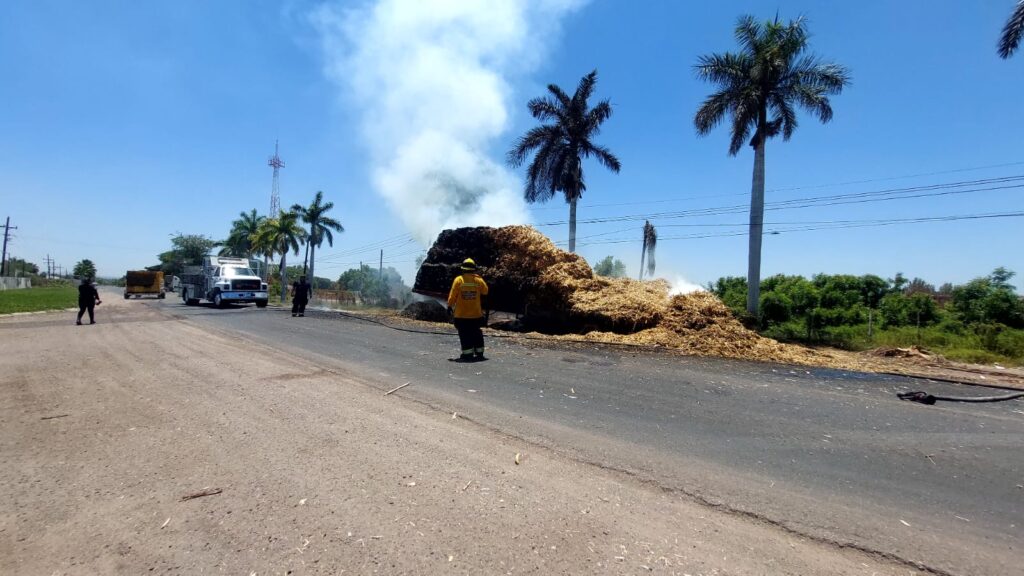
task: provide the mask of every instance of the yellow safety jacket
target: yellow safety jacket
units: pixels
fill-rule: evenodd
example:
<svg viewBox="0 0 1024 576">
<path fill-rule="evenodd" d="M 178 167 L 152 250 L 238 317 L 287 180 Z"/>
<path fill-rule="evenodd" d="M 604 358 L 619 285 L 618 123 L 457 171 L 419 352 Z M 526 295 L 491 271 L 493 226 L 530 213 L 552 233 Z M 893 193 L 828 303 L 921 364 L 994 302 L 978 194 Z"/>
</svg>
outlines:
<svg viewBox="0 0 1024 576">
<path fill-rule="evenodd" d="M 454 279 L 448 298 L 448 305 L 453 308 L 453 314 L 455 318 L 466 319 L 481 318 L 483 314 L 481 303 L 481 296 L 488 294 L 488 286 L 478 274 L 471 272 L 465 272 Z"/>
</svg>

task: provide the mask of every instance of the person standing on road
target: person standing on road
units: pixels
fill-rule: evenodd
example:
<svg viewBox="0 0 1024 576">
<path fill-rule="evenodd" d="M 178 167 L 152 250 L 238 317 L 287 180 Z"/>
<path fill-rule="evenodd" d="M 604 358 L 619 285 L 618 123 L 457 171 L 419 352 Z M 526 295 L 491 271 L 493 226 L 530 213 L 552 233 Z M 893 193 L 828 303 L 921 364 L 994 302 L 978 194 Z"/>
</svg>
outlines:
<svg viewBox="0 0 1024 576">
<path fill-rule="evenodd" d="M 485 360 L 482 327 L 485 322 L 482 303 L 482 297 L 488 294 L 489 288 L 481 276 L 476 273 L 477 267 L 473 258 L 466 258 L 460 266 L 462 273 L 454 279 L 448 298 L 448 308 L 453 317 L 453 322 L 458 332 L 461 346 L 460 357 L 452 360 L 458 362 L 468 362 L 476 360 Z"/>
<path fill-rule="evenodd" d="M 91 324 L 95 324 L 94 315 L 94 306 L 102 303 L 97 290 L 92 283 L 90 278 L 83 278 L 78 288 L 79 292 L 78 305 L 79 303 L 79 311 L 77 316 L 76 325 L 82 325 L 82 318 L 87 310 Z"/>
<path fill-rule="evenodd" d="M 312 292 L 312 287 L 306 280 L 306 276 L 301 276 L 297 282 L 293 283 L 292 292 L 293 303 L 292 310 L 292 317 L 296 316 L 303 317 L 305 309 Z"/>
</svg>

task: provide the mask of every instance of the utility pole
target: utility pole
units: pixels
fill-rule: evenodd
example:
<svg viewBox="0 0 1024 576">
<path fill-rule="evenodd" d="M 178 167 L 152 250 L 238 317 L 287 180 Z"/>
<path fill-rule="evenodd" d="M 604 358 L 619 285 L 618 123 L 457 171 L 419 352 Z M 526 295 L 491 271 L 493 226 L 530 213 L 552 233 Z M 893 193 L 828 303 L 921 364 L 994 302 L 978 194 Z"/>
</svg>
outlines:
<svg viewBox="0 0 1024 576">
<path fill-rule="evenodd" d="M 0 276 L 6 276 L 7 269 L 6 265 L 7 259 L 7 246 L 10 233 L 10 230 L 18 228 L 16 227 L 10 227 L 10 219 L 9 215 L 6 219 L 3 243 L 2 256 L 0 259 Z"/>
<path fill-rule="evenodd" d="M 382 282 L 382 271 L 383 253 L 383 249 L 381 249 L 380 252 L 379 274 L 379 278 Z"/>
<path fill-rule="evenodd" d="M 46 257 L 47 273 L 47 277 L 48 279 L 52 277 L 52 270 L 53 260 L 49 257 L 48 253 Z"/>
</svg>

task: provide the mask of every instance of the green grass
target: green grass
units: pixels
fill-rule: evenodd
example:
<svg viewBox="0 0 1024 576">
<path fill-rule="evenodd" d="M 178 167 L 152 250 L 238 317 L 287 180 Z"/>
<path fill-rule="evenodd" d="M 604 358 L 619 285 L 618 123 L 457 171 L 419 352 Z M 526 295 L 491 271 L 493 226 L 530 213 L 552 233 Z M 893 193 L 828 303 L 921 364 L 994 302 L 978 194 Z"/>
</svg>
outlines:
<svg viewBox="0 0 1024 576">
<path fill-rule="evenodd" d="M 0 291 L 0 314 L 8 314 L 18 312 L 30 312 L 50 310 L 59 310 L 77 307 L 78 292 L 76 287 L 70 286 L 57 286 L 55 287 L 48 287 Z"/>
<path fill-rule="evenodd" d="M 904 327 L 880 329 L 875 328 L 872 337 L 868 337 L 866 324 L 860 325 L 825 328 L 818 339 L 810 344 L 824 344 L 854 351 L 860 351 L 882 347 L 906 347 L 917 345 L 954 361 L 983 364 L 997 363 L 1008 366 L 1024 366 L 1024 330 L 1003 327 L 995 332 L 962 327 L 956 330 L 945 329 L 940 325 L 924 327 L 919 331 L 914 327 Z M 800 323 L 793 322 L 771 327 L 761 333 L 766 336 L 789 342 L 806 342 L 805 333 Z"/>
</svg>

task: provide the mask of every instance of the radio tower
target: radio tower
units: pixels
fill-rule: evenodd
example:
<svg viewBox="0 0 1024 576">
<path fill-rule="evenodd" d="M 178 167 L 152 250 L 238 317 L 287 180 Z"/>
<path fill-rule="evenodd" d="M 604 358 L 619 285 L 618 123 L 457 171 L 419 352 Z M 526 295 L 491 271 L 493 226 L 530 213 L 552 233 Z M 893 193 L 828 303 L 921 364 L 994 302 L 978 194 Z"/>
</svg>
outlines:
<svg viewBox="0 0 1024 576">
<path fill-rule="evenodd" d="M 268 159 L 268 165 L 273 168 L 273 176 L 271 201 L 269 217 L 276 218 L 280 210 L 279 181 L 279 169 L 285 167 L 285 162 L 278 156 L 278 143 L 275 139 L 275 154 Z"/>
</svg>

